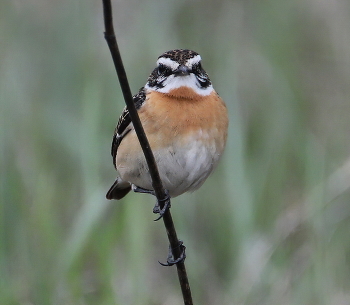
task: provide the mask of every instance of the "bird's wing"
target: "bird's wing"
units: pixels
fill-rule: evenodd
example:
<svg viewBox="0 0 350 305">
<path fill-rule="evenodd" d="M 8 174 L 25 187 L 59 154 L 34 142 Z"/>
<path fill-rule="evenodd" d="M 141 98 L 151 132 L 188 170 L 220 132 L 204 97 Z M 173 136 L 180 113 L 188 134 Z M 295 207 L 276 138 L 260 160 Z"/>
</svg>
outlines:
<svg viewBox="0 0 350 305">
<path fill-rule="evenodd" d="M 129 112 L 126 106 L 119 118 L 114 134 L 112 142 L 111 150 L 111 154 L 113 158 L 113 163 L 116 168 L 116 156 L 118 148 L 121 142 L 128 132 L 132 130 L 133 126 Z M 133 100 L 136 108 L 138 110 L 142 105 L 145 101 L 146 97 L 146 95 L 144 87 L 142 87 L 137 94 L 133 96 Z"/>
</svg>

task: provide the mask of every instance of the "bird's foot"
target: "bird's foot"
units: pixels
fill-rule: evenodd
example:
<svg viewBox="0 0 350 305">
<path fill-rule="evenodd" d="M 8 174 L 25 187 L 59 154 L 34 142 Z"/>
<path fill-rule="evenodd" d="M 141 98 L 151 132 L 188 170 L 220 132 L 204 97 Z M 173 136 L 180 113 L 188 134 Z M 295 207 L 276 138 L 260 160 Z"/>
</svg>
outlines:
<svg viewBox="0 0 350 305">
<path fill-rule="evenodd" d="M 157 201 L 153 209 L 153 213 L 158 214 L 160 216 L 153 221 L 157 221 L 163 217 L 163 216 L 166 212 L 171 206 L 169 193 L 165 188 L 165 198 L 160 200 L 157 199 Z M 154 190 L 150 190 L 139 187 L 133 184 L 132 186 L 132 190 L 137 193 L 143 193 L 150 194 L 154 196 L 156 196 Z M 161 209 L 160 207 L 160 203 L 163 203 L 163 208 Z"/>
<path fill-rule="evenodd" d="M 165 198 L 160 200 L 157 200 L 156 204 L 153 209 L 153 213 L 158 214 L 159 214 L 159 217 L 153 221 L 157 221 L 162 218 L 166 211 L 170 209 L 171 205 L 169 193 L 165 188 Z M 161 210 L 160 206 L 160 202 L 164 203 L 163 204 L 163 208 Z"/>
<path fill-rule="evenodd" d="M 169 251 L 167 259 L 167 263 L 162 263 L 158 261 L 162 266 L 171 266 L 178 263 L 182 262 L 185 260 L 186 256 L 185 250 L 186 248 L 182 241 L 180 240 L 179 239 L 179 244 L 176 248 L 180 248 L 181 252 L 180 256 L 176 259 L 174 257 L 173 250 L 169 244 Z"/>
</svg>

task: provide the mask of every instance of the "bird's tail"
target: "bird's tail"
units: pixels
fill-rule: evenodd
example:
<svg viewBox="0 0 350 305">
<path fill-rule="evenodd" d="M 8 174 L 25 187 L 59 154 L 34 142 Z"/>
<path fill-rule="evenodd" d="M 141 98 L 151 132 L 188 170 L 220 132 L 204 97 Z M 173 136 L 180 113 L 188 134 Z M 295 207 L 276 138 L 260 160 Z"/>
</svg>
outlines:
<svg viewBox="0 0 350 305">
<path fill-rule="evenodd" d="M 109 201 L 110 200 L 114 199 L 119 200 L 121 199 L 128 194 L 131 189 L 131 184 L 128 182 L 124 181 L 119 177 L 117 177 L 117 178 L 113 184 L 110 188 L 106 195 L 106 197 Z"/>
</svg>

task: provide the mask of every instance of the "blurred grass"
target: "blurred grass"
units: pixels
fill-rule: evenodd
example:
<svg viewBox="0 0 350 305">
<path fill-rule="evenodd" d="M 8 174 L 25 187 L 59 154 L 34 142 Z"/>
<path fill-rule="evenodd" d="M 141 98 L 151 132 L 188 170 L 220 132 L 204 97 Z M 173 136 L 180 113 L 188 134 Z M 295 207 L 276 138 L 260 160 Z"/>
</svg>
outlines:
<svg viewBox="0 0 350 305">
<path fill-rule="evenodd" d="M 198 192 L 174 199 L 172 210 L 179 236 L 187 245 L 187 263 L 195 304 L 350 304 L 350 246 L 349 241 L 350 129 L 350 4 L 347 0 L 269 1 L 136 1 L 113 1 L 116 31 L 133 92 L 144 85 L 157 57 L 164 51 L 175 48 L 190 48 L 199 52 L 217 90 L 226 101 L 230 114 L 230 128 L 227 149 L 219 168 Z M 120 202 L 107 202 L 103 196 L 116 175 L 109 152 L 113 129 L 124 106 L 108 49 L 103 37 L 102 4 L 94 1 L 16 1 L 0 3 L 0 164 L 1 168 L 0 199 L 0 304 L 182 304 L 175 269 L 161 268 L 156 261 L 166 259 L 167 241 L 162 223 L 153 223 L 153 199 L 135 194 Z"/>
</svg>

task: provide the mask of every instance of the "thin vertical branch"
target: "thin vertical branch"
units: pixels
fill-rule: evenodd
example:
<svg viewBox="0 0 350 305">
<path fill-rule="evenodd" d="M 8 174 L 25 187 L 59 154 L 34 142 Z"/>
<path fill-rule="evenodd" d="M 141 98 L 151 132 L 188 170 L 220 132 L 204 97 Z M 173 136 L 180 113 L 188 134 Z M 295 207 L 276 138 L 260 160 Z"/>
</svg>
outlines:
<svg viewBox="0 0 350 305">
<path fill-rule="evenodd" d="M 164 199 L 166 198 L 166 194 L 160 178 L 156 162 L 140 120 L 134 104 L 130 88 L 119 50 L 114 30 L 113 24 L 111 0 L 102 0 L 103 2 L 105 33 L 105 38 L 109 47 L 117 73 L 124 98 L 126 104 L 134 127 L 147 162 L 149 170 L 152 180 L 152 184 L 158 201 L 160 205 L 160 209 L 163 209 L 164 205 Z M 163 216 L 163 219 L 170 245 L 172 249 L 175 260 L 181 256 L 181 248 L 169 208 Z M 192 305 L 193 303 L 191 293 L 184 261 L 181 261 L 176 264 L 179 280 L 185 305 Z"/>
</svg>

